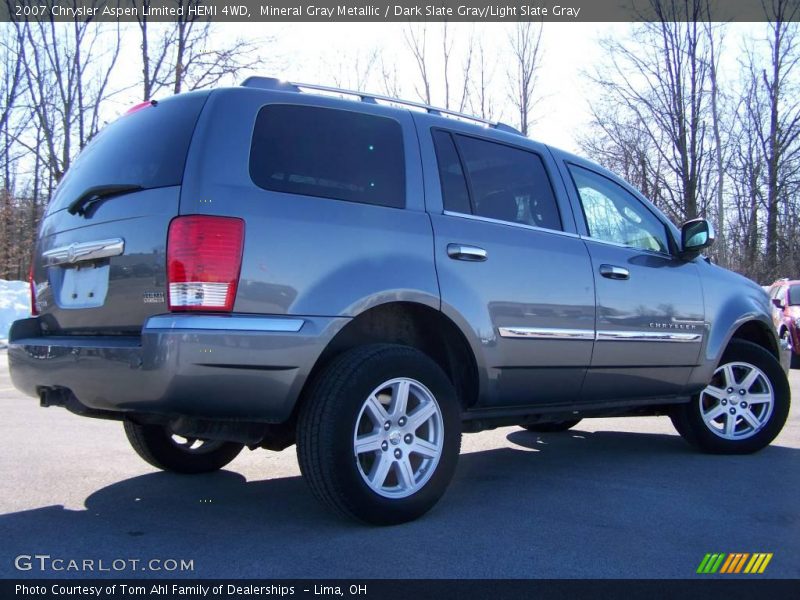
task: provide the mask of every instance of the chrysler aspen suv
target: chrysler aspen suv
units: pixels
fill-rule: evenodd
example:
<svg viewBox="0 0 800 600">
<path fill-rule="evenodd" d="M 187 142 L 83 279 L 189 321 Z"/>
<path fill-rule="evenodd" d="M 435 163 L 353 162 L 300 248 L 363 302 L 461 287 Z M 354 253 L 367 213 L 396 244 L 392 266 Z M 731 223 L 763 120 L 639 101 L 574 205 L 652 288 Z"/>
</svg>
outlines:
<svg viewBox="0 0 800 600">
<path fill-rule="evenodd" d="M 562 431 L 589 417 L 666 415 L 688 442 L 703 452 L 732 454 L 756 452 L 777 437 L 788 415 L 790 394 L 767 294 L 751 281 L 709 263 L 701 254 L 715 237 L 709 222 L 697 218 L 678 228 L 628 184 L 596 164 L 529 139 L 508 126 L 397 99 L 256 77 L 239 87 L 189 93 L 141 104 L 105 128 L 82 152 L 57 189 L 41 225 L 30 276 L 33 317 L 15 322 L 10 332 L 9 361 L 13 385 L 48 406 L 62 406 L 79 415 L 120 420 L 135 451 L 154 467 L 181 473 L 202 473 L 225 467 L 243 448 L 281 450 L 296 443 L 300 467 L 315 496 L 338 512 L 374 524 L 400 523 L 421 516 L 441 498 L 456 469 L 462 433 L 515 424 L 533 432 Z"/>
</svg>

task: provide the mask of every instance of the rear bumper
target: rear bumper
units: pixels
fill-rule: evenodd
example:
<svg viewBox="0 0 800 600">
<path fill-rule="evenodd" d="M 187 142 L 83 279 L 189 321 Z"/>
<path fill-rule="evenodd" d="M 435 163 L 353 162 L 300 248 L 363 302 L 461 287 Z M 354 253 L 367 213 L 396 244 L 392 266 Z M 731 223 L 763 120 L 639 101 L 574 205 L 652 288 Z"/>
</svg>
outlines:
<svg viewBox="0 0 800 600">
<path fill-rule="evenodd" d="M 139 337 L 95 336 L 44 337 L 37 317 L 14 322 L 9 337 L 8 357 L 12 383 L 22 392 L 38 398 L 45 392 L 71 393 L 82 406 L 94 411 L 149 414 L 278 423 L 288 419 L 311 369 L 328 342 L 350 320 L 346 318 L 231 315 L 162 315 L 148 318 Z"/>
</svg>

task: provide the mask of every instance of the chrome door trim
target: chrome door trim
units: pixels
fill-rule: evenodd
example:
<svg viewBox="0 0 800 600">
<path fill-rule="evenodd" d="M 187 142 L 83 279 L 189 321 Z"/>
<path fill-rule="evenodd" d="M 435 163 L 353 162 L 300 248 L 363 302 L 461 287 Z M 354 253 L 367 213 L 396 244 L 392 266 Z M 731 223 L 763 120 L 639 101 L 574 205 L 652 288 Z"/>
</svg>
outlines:
<svg viewBox="0 0 800 600">
<path fill-rule="evenodd" d="M 124 240 L 120 238 L 110 239 L 78 243 L 74 243 L 49 250 L 42 254 L 45 266 L 55 266 L 97 260 L 122 255 L 124 252 Z"/>
<path fill-rule="evenodd" d="M 579 329 L 545 328 L 523 327 L 500 327 L 499 332 L 501 337 L 510 338 L 541 339 L 564 340 L 584 340 L 591 341 L 595 339 L 595 334 L 593 330 Z"/>
<path fill-rule="evenodd" d="M 702 341 L 702 333 L 671 332 L 661 331 L 628 331 L 606 330 L 598 330 L 596 336 L 596 340 L 600 341 L 663 342 L 694 343 Z"/>
<path fill-rule="evenodd" d="M 161 315 L 150 317 L 144 325 L 144 330 L 208 330 L 231 331 L 282 332 L 294 333 L 300 331 L 304 324 L 304 319 L 295 318 L 246 316 L 184 315 Z"/>
<path fill-rule="evenodd" d="M 445 210 L 441 214 L 448 216 L 483 222 L 503 225 L 540 232 L 574 238 L 581 238 L 577 234 L 561 230 L 557 230 L 508 221 L 506 221 L 485 217 Z"/>
<path fill-rule="evenodd" d="M 544 328 L 520 326 L 507 326 L 498 328 L 500 336 L 506 338 L 568 340 L 589 341 L 660 342 L 695 343 L 702 341 L 702 333 L 673 332 L 659 331 L 625 331 L 603 330 L 595 332 L 593 330 L 581 329 Z"/>
</svg>

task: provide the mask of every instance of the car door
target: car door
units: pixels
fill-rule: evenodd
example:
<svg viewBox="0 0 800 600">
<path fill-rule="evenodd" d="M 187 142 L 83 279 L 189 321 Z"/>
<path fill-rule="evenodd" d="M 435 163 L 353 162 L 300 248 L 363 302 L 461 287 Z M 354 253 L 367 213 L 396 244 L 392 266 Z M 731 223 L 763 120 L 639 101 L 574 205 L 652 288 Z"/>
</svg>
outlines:
<svg viewBox="0 0 800 600">
<path fill-rule="evenodd" d="M 436 266 L 440 284 L 443 311 L 471 333 L 478 345 L 478 360 L 485 373 L 486 386 L 479 402 L 486 406 L 516 406 L 575 402 L 591 358 L 594 333 L 594 293 L 590 260 L 586 249 L 574 230 L 574 221 L 562 187 L 558 192 L 551 175 L 557 171 L 546 149 L 520 137 L 505 134 L 502 140 L 477 137 L 472 130 L 460 133 L 455 124 L 453 130 L 422 128 L 423 149 L 439 167 L 435 172 L 426 172 L 426 202 L 434 229 Z"/>
<path fill-rule="evenodd" d="M 676 246 L 665 218 L 612 175 L 589 165 L 570 162 L 564 165 L 579 218 L 579 228 L 590 254 L 596 289 L 596 341 L 590 368 L 585 381 L 582 396 L 585 401 L 619 400 L 626 398 L 657 398 L 678 395 L 683 391 L 692 368 L 697 364 L 705 332 L 703 296 L 698 272 L 694 262 L 681 259 L 676 255 Z"/>
</svg>

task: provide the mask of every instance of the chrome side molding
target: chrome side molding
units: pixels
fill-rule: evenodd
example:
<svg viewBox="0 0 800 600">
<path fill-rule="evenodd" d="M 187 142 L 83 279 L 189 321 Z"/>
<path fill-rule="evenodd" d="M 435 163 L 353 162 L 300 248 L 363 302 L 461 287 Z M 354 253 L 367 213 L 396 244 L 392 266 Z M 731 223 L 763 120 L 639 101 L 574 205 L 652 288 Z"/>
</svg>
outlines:
<svg viewBox="0 0 800 600">
<path fill-rule="evenodd" d="M 111 239 L 69 244 L 69 245 L 56 248 L 44 252 L 42 256 L 45 266 L 55 266 L 69 264 L 74 264 L 122 255 L 124 252 L 124 240 L 120 238 Z"/>
<path fill-rule="evenodd" d="M 627 341 L 666 342 L 701 342 L 703 333 L 672 332 L 668 331 L 614 331 L 602 330 L 597 332 L 596 341 Z"/>
<path fill-rule="evenodd" d="M 510 326 L 498 328 L 500 336 L 506 338 L 565 340 L 605 341 L 658 342 L 670 342 L 687 343 L 700 342 L 703 337 L 702 333 L 696 333 L 661 331 L 618 331 L 602 330 L 596 331 L 585 329 L 575 329 L 516 327 Z"/>
<path fill-rule="evenodd" d="M 499 327 L 500 337 L 513 338 L 542 339 L 565 340 L 586 340 L 591 341 L 595 339 L 595 334 L 593 330 L 571 329 L 547 328 L 517 327 Z"/>
</svg>

